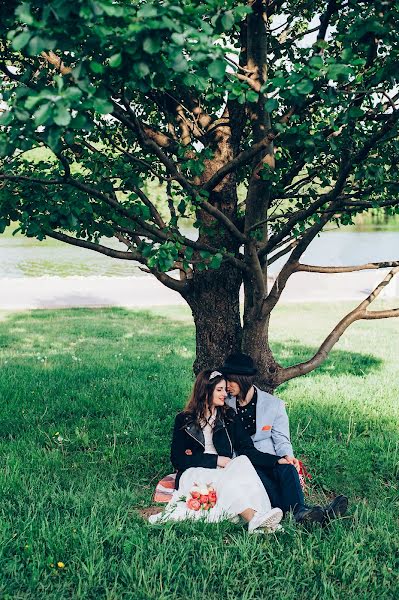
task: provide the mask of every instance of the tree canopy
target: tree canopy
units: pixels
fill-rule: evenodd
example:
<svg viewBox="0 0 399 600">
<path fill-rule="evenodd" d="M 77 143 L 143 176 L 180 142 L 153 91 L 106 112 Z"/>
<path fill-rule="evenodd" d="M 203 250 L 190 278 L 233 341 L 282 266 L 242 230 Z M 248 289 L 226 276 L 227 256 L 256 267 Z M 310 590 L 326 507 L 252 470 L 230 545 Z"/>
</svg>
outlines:
<svg viewBox="0 0 399 600">
<path fill-rule="evenodd" d="M 309 361 L 284 369 L 273 358 L 268 341 L 269 318 L 290 276 L 299 271 L 342 272 L 344 268 L 302 264 L 300 260 L 307 247 L 326 226 L 350 224 L 355 215 L 375 207 L 398 214 L 398 103 L 399 7 L 396 1 L 327 0 L 257 0 L 247 3 L 228 0 L 166 0 L 149 2 L 132 0 L 37 0 L 22 2 L 14 1 L 0 5 L 0 68 L 2 75 L 2 113 L 0 119 L 0 231 L 15 221 L 22 233 L 42 239 L 47 236 L 118 258 L 136 261 L 166 285 L 181 293 L 192 309 L 197 329 L 197 368 L 217 364 L 229 351 L 241 349 L 252 354 L 261 367 L 262 379 L 272 386 L 317 367 L 349 324 L 358 319 L 398 316 L 399 309 L 369 312 L 368 306 L 399 269 L 399 261 L 345 267 L 346 271 L 387 267 L 391 269 L 370 297 L 345 317 Z M 268 286 L 268 266 L 284 256 L 285 263 L 273 284 Z M 242 281 L 245 289 L 244 315 L 241 322 L 238 295 Z M 195 239 L 185 232 L 190 222 L 199 231 Z M 113 239 L 126 246 L 116 249 Z"/>
</svg>

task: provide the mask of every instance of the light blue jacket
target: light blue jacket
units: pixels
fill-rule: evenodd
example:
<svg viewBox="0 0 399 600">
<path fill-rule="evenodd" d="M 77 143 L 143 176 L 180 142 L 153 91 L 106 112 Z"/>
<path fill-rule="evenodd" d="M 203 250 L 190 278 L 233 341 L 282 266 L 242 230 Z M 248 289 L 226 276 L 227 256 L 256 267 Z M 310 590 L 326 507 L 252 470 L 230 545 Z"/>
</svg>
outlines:
<svg viewBox="0 0 399 600">
<path fill-rule="evenodd" d="M 256 421 L 256 432 L 252 437 L 255 447 L 260 451 L 276 455 L 281 457 L 287 455 L 294 456 L 290 438 L 288 415 L 287 415 L 284 402 L 278 398 L 254 386 L 257 390 Z M 227 397 L 226 404 L 236 410 L 236 397 Z"/>
</svg>

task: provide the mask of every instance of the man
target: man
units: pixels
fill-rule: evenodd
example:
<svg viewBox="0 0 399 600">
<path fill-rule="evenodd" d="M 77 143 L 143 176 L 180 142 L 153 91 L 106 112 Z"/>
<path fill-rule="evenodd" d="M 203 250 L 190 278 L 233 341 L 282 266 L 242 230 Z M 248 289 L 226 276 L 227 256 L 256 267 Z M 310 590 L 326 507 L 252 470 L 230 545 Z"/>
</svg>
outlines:
<svg viewBox="0 0 399 600">
<path fill-rule="evenodd" d="M 220 369 L 226 378 L 227 384 L 228 397 L 225 402 L 237 412 L 246 430 L 252 438 L 255 446 L 260 451 L 276 455 L 285 460 L 285 464 L 277 464 L 273 468 L 255 467 L 258 474 L 270 498 L 272 506 L 281 508 L 284 512 L 292 511 L 296 522 L 301 523 L 315 522 L 324 524 L 333 518 L 345 514 L 348 504 L 347 496 L 338 495 L 331 503 L 324 507 L 306 505 L 298 474 L 299 462 L 294 455 L 290 439 L 288 418 L 283 401 L 274 396 L 263 391 L 252 384 L 257 370 L 251 357 L 240 352 L 227 357 L 224 365 Z"/>
</svg>

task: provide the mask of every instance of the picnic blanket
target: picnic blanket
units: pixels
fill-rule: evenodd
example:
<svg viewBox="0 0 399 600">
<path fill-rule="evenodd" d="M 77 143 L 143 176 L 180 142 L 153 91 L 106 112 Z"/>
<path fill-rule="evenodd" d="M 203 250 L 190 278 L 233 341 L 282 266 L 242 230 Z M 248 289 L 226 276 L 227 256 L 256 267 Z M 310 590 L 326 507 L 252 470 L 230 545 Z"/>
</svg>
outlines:
<svg viewBox="0 0 399 600">
<path fill-rule="evenodd" d="M 156 487 L 153 499 L 154 502 L 163 503 L 168 503 L 171 499 L 173 493 L 175 489 L 175 485 L 176 473 L 171 474 L 167 475 L 162 479 L 158 483 Z"/>
<path fill-rule="evenodd" d="M 157 484 L 153 498 L 153 502 L 162 503 L 168 503 L 171 499 L 173 493 L 175 489 L 175 485 L 176 473 L 172 473 L 167 475 L 162 479 Z M 306 486 L 306 479 L 311 479 L 311 476 L 304 465 L 302 461 L 298 461 L 300 462 L 300 469 L 298 473 L 301 486 L 305 492 Z"/>
</svg>

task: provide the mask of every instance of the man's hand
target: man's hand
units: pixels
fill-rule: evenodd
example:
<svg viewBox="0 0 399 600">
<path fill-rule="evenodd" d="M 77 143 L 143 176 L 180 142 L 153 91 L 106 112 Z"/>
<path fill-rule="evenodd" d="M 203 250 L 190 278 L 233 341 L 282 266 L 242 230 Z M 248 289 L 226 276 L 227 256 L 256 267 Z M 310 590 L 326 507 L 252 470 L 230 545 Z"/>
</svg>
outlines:
<svg viewBox="0 0 399 600">
<path fill-rule="evenodd" d="M 217 466 L 220 467 L 225 468 L 231 461 L 232 460 L 228 457 L 222 456 L 218 456 L 217 462 Z"/>
<path fill-rule="evenodd" d="M 287 455 L 285 455 L 284 458 L 287 462 L 288 464 L 292 464 L 296 469 L 299 473 L 300 468 L 300 464 L 298 459 L 295 457 Z"/>
</svg>

